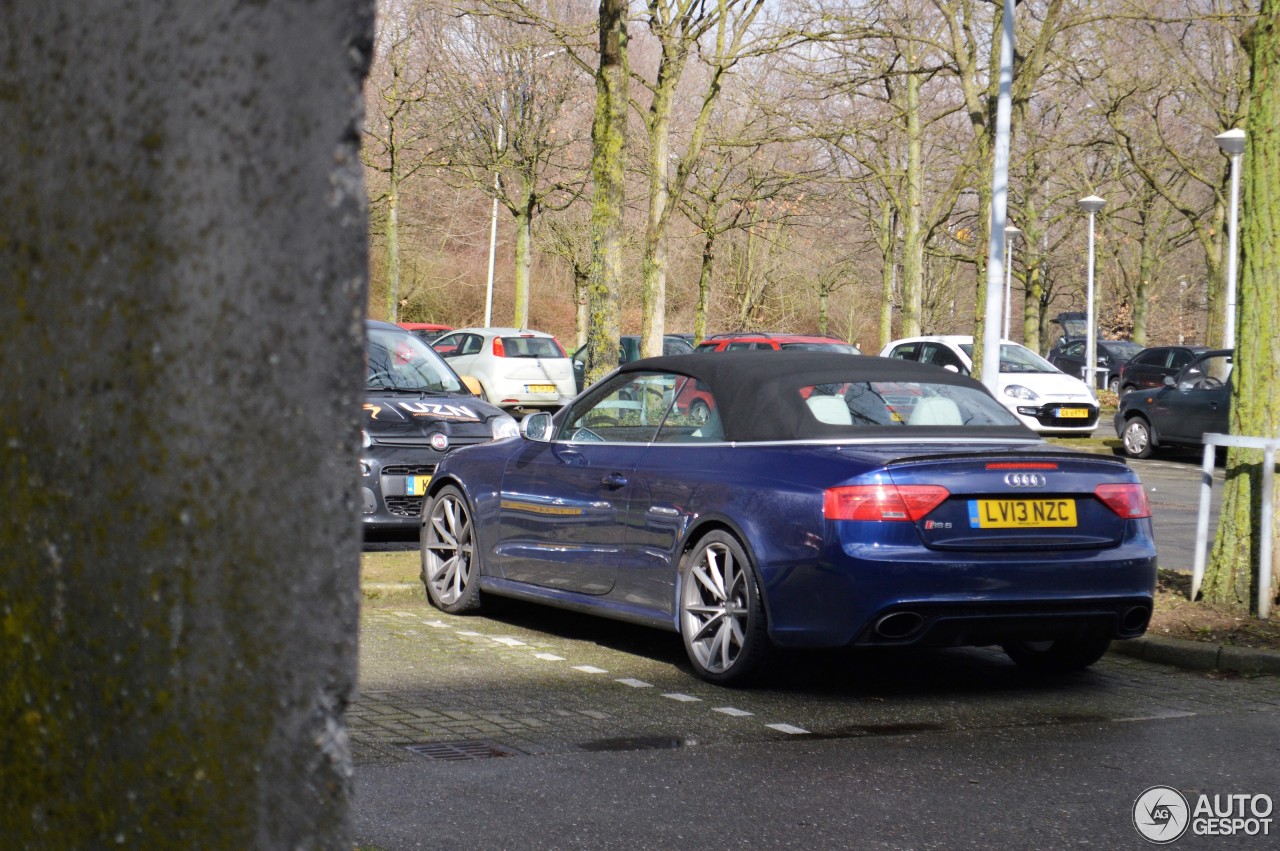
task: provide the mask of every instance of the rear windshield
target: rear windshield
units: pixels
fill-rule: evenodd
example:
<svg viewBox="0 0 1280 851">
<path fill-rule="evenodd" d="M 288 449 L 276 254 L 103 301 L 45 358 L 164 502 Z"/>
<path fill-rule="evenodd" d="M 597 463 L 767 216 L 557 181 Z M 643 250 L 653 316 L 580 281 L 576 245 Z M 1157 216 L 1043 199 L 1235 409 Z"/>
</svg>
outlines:
<svg viewBox="0 0 1280 851">
<path fill-rule="evenodd" d="M 961 385 L 908 382 L 867 381 L 817 385 L 801 388 L 799 394 L 811 417 L 823 425 L 856 428 L 867 426 L 892 427 L 936 426 L 969 428 L 1018 426 L 1020 422 L 1006 408 L 981 389 Z"/>
<path fill-rule="evenodd" d="M 505 337 L 501 338 L 503 346 L 503 351 L 506 357 L 525 358 L 563 358 L 567 356 L 556 340 L 550 337 Z"/>
</svg>

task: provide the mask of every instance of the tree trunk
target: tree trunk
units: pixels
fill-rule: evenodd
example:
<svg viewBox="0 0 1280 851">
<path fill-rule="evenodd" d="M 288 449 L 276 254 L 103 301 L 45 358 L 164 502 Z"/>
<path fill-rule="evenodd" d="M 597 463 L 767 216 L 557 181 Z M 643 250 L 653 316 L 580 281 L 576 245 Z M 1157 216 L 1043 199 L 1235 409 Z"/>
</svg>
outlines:
<svg viewBox="0 0 1280 851">
<path fill-rule="evenodd" d="M 716 236 L 715 227 L 715 217 L 712 215 L 704 218 L 704 238 L 700 266 L 698 293 L 693 330 L 695 344 L 706 338 L 706 334 L 714 267 L 714 252 Z"/>
<path fill-rule="evenodd" d="M 360 159 L 360 90 L 372 42 L 373 4 L 364 0 L 246 6 L 224 0 L 172 5 L 159 15 L 147 4 L 51 2 L 0 5 L 0 149 L 6 152 L 6 179 L 0 182 L 0 276 L 7 292 L 0 304 L 0 553 L 0 719 L 0 843 L 9 848 L 247 849 L 350 848 L 349 801 L 352 771 L 343 715 L 355 687 L 360 543 L 357 468 L 367 281 L 367 214 Z"/>
<path fill-rule="evenodd" d="M 526 182 L 522 202 L 516 211 L 515 218 L 514 302 L 513 320 L 516 328 L 528 329 L 532 256 L 532 239 L 531 230 L 535 200 L 532 195 L 533 189 L 531 182 Z"/>
<path fill-rule="evenodd" d="M 906 55 L 908 61 L 906 83 L 907 140 L 906 205 L 904 227 L 901 333 L 904 338 L 921 334 L 921 314 L 923 283 L 924 236 L 921 225 L 923 198 L 923 170 L 920 90 L 921 84 L 916 72 L 917 64 L 913 53 L 919 48 L 911 42 Z"/>
<path fill-rule="evenodd" d="M 1242 257 L 1230 417 L 1232 434 L 1251 436 L 1274 436 L 1280 433 L 1280 337 L 1274 329 L 1280 328 L 1280 131 L 1280 0 L 1262 0 L 1261 11 L 1249 40 L 1251 60 L 1250 97 L 1246 132 L 1248 145 L 1243 162 L 1243 214 L 1240 218 Z M 1262 534 L 1261 500 L 1262 478 L 1261 452 L 1231 448 L 1228 452 L 1225 487 L 1216 540 L 1203 585 L 1205 600 L 1256 611 L 1259 548 Z M 1279 576 L 1280 548 L 1273 539 L 1273 577 Z M 1274 599 L 1274 586 L 1266 591 Z"/>
<path fill-rule="evenodd" d="M 401 265 L 400 261 L 398 216 L 400 203 L 399 186 L 399 176 L 397 172 L 397 160 L 393 152 L 391 157 L 390 184 L 387 201 L 388 207 L 386 242 L 388 286 L 386 316 L 388 322 L 397 322 Z"/>
<path fill-rule="evenodd" d="M 600 65 L 597 74 L 597 96 L 593 127 L 592 171 L 595 188 L 592 209 L 592 261 L 588 288 L 590 316 L 586 368 L 586 383 L 593 383 L 617 366 L 619 345 L 618 300 L 623 275 L 622 262 L 625 171 L 625 132 L 628 103 L 627 84 L 627 1 L 623 0 L 601 0 L 599 8 Z"/>
<path fill-rule="evenodd" d="M 649 119 L 649 161 L 648 214 L 643 246 L 641 307 L 642 311 L 642 332 L 641 351 L 644 356 L 661 356 L 665 322 L 667 252 L 667 225 L 669 198 L 669 183 L 670 121 L 675 82 L 679 79 L 680 63 L 665 63 L 655 91 Z"/>
</svg>

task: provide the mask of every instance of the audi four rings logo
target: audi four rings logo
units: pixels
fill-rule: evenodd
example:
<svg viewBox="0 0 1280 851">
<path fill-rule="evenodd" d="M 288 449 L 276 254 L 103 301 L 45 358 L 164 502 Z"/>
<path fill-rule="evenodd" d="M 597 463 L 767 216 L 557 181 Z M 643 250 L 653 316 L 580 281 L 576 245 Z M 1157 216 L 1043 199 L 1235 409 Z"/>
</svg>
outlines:
<svg viewBox="0 0 1280 851">
<path fill-rule="evenodd" d="M 1047 483 L 1047 478 L 1043 475 L 1038 473 L 1022 472 L 1009 473 L 1004 476 L 1004 481 L 1006 485 L 1016 488 L 1038 488 L 1045 487 Z"/>
</svg>

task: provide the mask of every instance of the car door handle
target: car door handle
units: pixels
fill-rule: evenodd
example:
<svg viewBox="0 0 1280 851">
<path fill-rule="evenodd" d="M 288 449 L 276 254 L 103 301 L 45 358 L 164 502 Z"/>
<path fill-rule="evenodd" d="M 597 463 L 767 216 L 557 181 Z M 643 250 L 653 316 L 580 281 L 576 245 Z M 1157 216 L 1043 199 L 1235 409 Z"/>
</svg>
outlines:
<svg viewBox="0 0 1280 851">
<path fill-rule="evenodd" d="M 607 475 L 603 478 L 601 484 L 608 488 L 615 489 L 621 488 L 627 485 L 628 481 L 627 477 L 623 474 L 615 472 Z"/>
</svg>

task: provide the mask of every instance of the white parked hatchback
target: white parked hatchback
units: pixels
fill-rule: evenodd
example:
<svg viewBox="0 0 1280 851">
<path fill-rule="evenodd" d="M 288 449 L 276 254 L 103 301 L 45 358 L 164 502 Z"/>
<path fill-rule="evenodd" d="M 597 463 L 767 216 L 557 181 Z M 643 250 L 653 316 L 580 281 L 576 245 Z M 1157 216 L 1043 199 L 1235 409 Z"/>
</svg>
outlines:
<svg viewBox="0 0 1280 851">
<path fill-rule="evenodd" d="M 575 395 L 576 388 L 571 359 L 553 335 L 543 332 L 512 328 L 463 328 L 444 334 L 433 342 L 432 347 L 447 360 L 454 371 L 461 375 L 474 377 L 480 384 L 486 400 L 503 408 L 558 409 Z"/>
<path fill-rule="evenodd" d="M 997 399 L 1031 429 L 1040 433 L 1090 433 L 1096 428 L 1099 411 L 1098 405 L 1085 382 L 1066 374 L 1026 347 L 1007 340 L 1001 343 L 1000 370 Z M 966 375 L 972 372 L 973 337 L 969 335 L 911 337 L 891 342 L 881 351 L 880 356 L 932 364 Z"/>
</svg>

